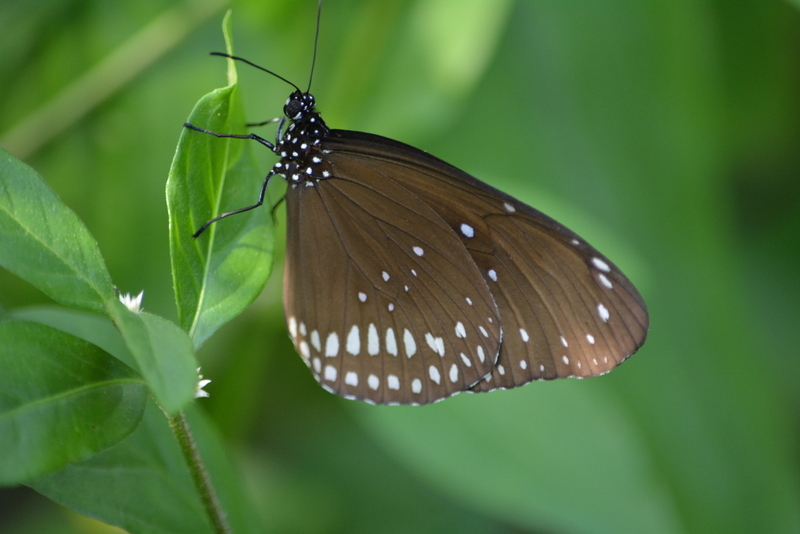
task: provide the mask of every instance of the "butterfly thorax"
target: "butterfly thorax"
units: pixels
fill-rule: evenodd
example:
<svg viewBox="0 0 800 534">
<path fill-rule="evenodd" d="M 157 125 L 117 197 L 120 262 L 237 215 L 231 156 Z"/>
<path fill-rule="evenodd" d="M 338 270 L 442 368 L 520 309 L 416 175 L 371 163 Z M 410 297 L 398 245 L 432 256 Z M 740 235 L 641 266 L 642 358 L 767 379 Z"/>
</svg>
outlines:
<svg viewBox="0 0 800 534">
<path fill-rule="evenodd" d="M 293 188 L 301 185 L 312 186 L 322 180 L 332 176 L 332 165 L 325 161 L 326 152 L 322 148 L 322 142 L 330 131 L 315 108 L 315 100 L 312 94 L 295 91 L 289 96 L 284 107 L 284 113 L 291 123 L 276 145 L 275 151 L 282 159 L 274 166 L 273 171 L 287 180 Z"/>
</svg>

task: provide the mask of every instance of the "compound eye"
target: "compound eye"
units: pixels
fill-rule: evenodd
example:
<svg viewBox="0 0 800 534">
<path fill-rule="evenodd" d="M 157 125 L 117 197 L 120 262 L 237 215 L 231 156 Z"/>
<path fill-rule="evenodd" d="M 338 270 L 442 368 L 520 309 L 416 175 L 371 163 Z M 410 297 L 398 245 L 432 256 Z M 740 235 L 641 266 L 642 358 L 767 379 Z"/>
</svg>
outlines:
<svg viewBox="0 0 800 534">
<path fill-rule="evenodd" d="M 284 113 L 288 118 L 293 119 L 302 111 L 302 105 L 296 100 L 291 100 L 284 106 Z"/>
</svg>

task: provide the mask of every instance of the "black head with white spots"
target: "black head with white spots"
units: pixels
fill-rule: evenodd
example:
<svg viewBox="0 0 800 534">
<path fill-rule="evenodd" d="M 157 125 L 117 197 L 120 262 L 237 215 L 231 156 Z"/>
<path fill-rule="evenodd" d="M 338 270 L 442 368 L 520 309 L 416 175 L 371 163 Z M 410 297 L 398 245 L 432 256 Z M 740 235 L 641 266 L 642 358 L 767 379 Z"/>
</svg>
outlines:
<svg viewBox="0 0 800 534">
<path fill-rule="evenodd" d="M 293 187 L 304 185 L 311 186 L 323 179 L 329 178 L 332 174 L 331 165 L 325 162 L 325 152 L 322 148 L 322 142 L 330 131 L 315 108 L 315 100 L 312 94 L 298 90 L 293 92 L 285 103 L 284 112 L 290 124 L 286 131 L 278 141 L 275 151 L 282 158 L 274 167 L 274 172 L 286 178 Z"/>
<path fill-rule="evenodd" d="M 294 91 L 287 99 L 284 108 L 284 113 L 286 117 L 293 121 L 300 121 L 304 115 L 308 113 L 314 112 L 315 104 L 315 97 L 309 93 L 304 93 L 300 91 Z"/>
</svg>

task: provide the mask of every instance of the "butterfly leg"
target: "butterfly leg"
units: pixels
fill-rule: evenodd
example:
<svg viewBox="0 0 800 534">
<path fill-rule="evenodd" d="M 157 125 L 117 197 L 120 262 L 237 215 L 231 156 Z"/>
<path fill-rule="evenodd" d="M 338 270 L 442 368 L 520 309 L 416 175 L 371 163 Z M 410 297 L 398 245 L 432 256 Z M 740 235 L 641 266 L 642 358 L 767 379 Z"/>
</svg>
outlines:
<svg viewBox="0 0 800 534">
<path fill-rule="evenodd" d="M 248 127 L 257 127 L 264 126 L 266 125 L 275 123 L 284 120 L 281 118 L 274 118 L 265 121 L 254 123 L 246 123 L 247 128 Z"/>
<path fill-rule="evenodd" d="M 273 224 L 276 224 L 275 212 L 282 202 L 286 200 L 286 196 L 285 194 L 281 196 L 281 197 L 272 207 L 271 211 L 272 221 L 273 219 Z"/>
<path fill-rule="evenodd" d="M 275 141 L 276 146 L 280 144 L 280 141 L 283 136 L 283 130 L 285 123 L 286 117 L 281 117 L 280 120 L 279 124 L 276 130 L 276 134 Z"/>
<path fill-rule="evenodd" d="M 255 123 L 246 123 L 246 127 L 258 127 L 266 125 L 275 123 L 279 123 L 279 124 L 276 130 L 275 144 L 278 145 L 280 141 L 283 136 L 283 130 L 286 119 L 286 117 L 277 117 L 266 121 Z"/>
<path fill-rule="evenodd" d="M 263 138 L 255 134 L 238 135 L 236 134 L 221 134 L 197 127 L 189 123 L 185 123 L 184 126 L 190 129 L 218 137 L 242 139 L 253 139 L 266 146 L 273 151 L 275 150 L 275 145 Z"/>
<path fill-rule="evenodd" d="M 275 175 L 274 171 L 270 171 L 263 183 L 258 201 L 253 205 L 232 211 L 224 213 L 208 221 L 199 229 L 194 233 L 192 237 L 195 238 L 199 237 L 210 225 L 220 220 L 229 216 L 241 213 L 260 207 L 263 203 L 266 191 L 271 178 Z"/>
</svg>

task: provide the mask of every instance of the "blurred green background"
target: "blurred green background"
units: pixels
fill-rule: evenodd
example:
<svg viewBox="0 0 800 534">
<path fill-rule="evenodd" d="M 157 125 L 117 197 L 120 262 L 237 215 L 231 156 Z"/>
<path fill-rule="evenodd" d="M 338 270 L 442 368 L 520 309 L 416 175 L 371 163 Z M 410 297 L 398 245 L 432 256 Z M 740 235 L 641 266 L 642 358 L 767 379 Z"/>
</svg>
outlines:
<svg viewBox="0 0 800 534">
<path fill-rule="evenodd" d="M 224 435 L 267 532 L 800 532 L 800 386 L 800 2 L 772 0 L 545 1 L 467 0 L 328 0 L 325 4 L 313 90 L 329 126 L 379 133 L 422 148 L 541 209 L 576 231 L 615 261 L 639 287 L 652 313 L 649 339 L 636 356 L 605 378 L 540 384 L 487 395 L 463 395 L 424 409 L 373 407 L 334 397 L 318 387 L 287 339 L 280 302 L 282 251 L 272 278 L 256 303 L 204 345 L 199 355 L 212 397 L 199 402 Z M 4 0 L 0 5 L 0 145 L 33 166 L 96 236 L 116 284 L 124 293 L 145 290 L 144 308 L 174 319 L 164 186 L 181 125 L 200 96 L 225 83 L 225 62 L 206 53 L 224 48 L 219 24 L 226 8 L 232 8 L 236 52 L 304 86 L 309 72 L 316 6 L 314 0 L 206 0 L 174 1 Z M 116 532 L 71 512 L 25 488 L 0 490 L 0 533 Z M 240 65 L 240 79 L 250 120 L 278 117 L 290 88 L 280 81 Z M 0 272 L 0 306 L 7 309 L 50 303 L 44 295 L 5 272 Z M 267 150 L 257 150 L 265 172 L 275 160 Z"/>
</svg>

